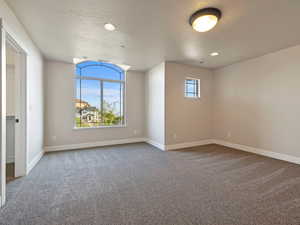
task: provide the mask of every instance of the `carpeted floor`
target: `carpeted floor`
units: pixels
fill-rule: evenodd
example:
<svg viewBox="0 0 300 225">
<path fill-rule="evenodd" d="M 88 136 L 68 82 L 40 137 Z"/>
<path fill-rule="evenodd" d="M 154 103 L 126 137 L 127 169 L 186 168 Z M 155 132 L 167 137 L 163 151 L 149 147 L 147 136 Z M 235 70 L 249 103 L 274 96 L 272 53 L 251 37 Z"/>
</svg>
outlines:
<svg viewBox="0 0 300 225">
<path fill-rule="evenodd" d="M 206 225 L 300 225 L 300 166 L 247 153 L 215 145 L 211 145 L 170 152 L 163 152 L 145 144 L 141 143 L 94 149 L 63 152 L 46 154 L 39 163 L 27 177 L 16 180 L 8 184 L 8 201 L 6 205 L 0 212 L 0 224 L 42 225 L 46 224 L 59 225 L 145 225 L 189 225 L 193 224 Z"/>
</svg>

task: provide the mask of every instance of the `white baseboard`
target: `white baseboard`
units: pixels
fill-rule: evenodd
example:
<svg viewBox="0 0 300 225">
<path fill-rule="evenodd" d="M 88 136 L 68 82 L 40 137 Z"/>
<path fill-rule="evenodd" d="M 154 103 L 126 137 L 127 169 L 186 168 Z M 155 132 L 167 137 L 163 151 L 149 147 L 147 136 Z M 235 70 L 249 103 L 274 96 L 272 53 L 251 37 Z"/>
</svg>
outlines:
<svg viewBox="0 0 300 225">
<path fill-rule="evenodd" d="M 5 204 L 6 203 L 2 201 L 2 198 L 0 194 L 0 208 L 4 206 Z"/>
<path fill-rule="evenodd" d="M 213 140 L 214 143 L 220 145 L 236 149 L 240 150 L 257 154 L 276 159 L 286 161 L 297 164 L 300 164 L 300 157 L 291 156 L 286 154 L 278 153 L 262 149 L 252 147 L 244 145 L 237 144 L 228 142 L 223 140 Z"/>
<path fill-rule="evenodd" d="M 152 140 L 147 140 L 146 142 L 151 145 L 155 146 L 161 150 L 166 151 L 185 148 L 198 146 L 212 144 L 216 144 L 236 149 L 256 154 L 261 155 L 272 158 L 289 162 L 297 164 L 300 164 L 300 157 L 297 157 L 285 154 L 279 153 L 274 152 L 266 150 L 238 144 L 233 143 L 222 140 L 212 139 L 205 139 L 207 140 L 203 140 L 194 142 L 190 142 L 182 143 L 171 145 L 164 145 L 156 142 Z"/>
<path fill-rule="evenodd" d="M 29 164 L 27 167 L 26 172 L 27 176 L 30 172 L 37 164 L 43 156 L 44 154 L 43 150 L 42 152 L 38 153 L 34 158 Z"/>
<path fill-rule="evenodd" d="M 149 139 L 145 138 L 134 138 L 130 139 L 122 139 L 118 140 L 104 141 L 88 143 L 74 144 L 70 145 L 52 146 L 44 146 L 45 152 L 69 150 L 88 148 L 106 146 L 111 145 L 115 145 L 132 143 L 145 142 L 149 144 L 154 146 L 163 151 L 167 151 L 192 147 L 211 144 L 217 144 L 236 149 L 261 155 L 268 157 L 290 162 L 296 164 L 300 164 L 300 157 L 291 156 L 286 154 L 278 153 L 266 150 L 238 144 L 233 143 L 222 140 L 212 139 L 201 140 L 199 141 L 182 143 L 170 145 L 165 145 Z M 30 164 L 27 171 L 32 169 L 42 156 L 42 155 L 36 157 Z"/>
<path fill-rule="evenodd" d="M 165 145 L 149 139 L 145 141 L 147 143 L 163 151 L 167 150 L 166 149 L 166 146 Z"/>
<path fill-rule="evenodd" d="M 113 145 L 126 144 L 131 143 L 135 143 L 144 142 L 148 139 L 144 138 L 132 138 L 130 139 L 123 139 L 115 140 L 103 141 L 86 143 L 74 144 L 67 145 L 53 146 L 45 146 L 44 148 L 45 152 L 61 151 L 66 150 L 71 150 L 88 148 L 99 147 Z"/>
<path fill-rule="evenodd" d="M 192 147 L 205 145 L 212 144 L 214 143 L 212 139 L 205 139 L 207 140 L 203 140 L 192 142 L 188 142 L 176 144 L 170 145 L 166 145 L 166 150 L 173 150 L 187 148 Z"/>
<path fill-rule="evenodd" d="M 176 144 L 170 145 L 164 145 L 155 141 L 151 140 L 149 140 L 145 141 L 149 144 L 154 146 L 161 150 L 166 151 L 174 150 L 179 149 L 187 148 L 192 147 L 204 145 L 213 144 L 213 140 L 209 139 L 207 139 L 205 140 L 198 141 L 192 142 L 188 142 Z"/>
</svg>

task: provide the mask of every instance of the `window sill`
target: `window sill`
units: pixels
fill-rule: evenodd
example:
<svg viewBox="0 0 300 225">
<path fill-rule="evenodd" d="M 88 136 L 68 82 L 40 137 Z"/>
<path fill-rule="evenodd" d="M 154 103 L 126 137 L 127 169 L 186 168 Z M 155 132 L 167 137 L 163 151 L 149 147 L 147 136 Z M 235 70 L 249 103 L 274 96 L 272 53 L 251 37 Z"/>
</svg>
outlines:
<svg viewBox="0 0 300 225">
<path fill-rule="evenodd" d="M 98 129 L 113 128 L 125 128 L 128 126 L 124 125 L 119 125 L 115 126 L 107 126 L 91 127 L 86 127 L 78 128 L 74 127 L 73 130 L 78 131 L 83 130 Z"/>
<path fill-rule="evenodd" d="M 189 99 L 201 99 L 201 97 L 190 97 L 184 96 L 184 98 Z"/>
</svg>

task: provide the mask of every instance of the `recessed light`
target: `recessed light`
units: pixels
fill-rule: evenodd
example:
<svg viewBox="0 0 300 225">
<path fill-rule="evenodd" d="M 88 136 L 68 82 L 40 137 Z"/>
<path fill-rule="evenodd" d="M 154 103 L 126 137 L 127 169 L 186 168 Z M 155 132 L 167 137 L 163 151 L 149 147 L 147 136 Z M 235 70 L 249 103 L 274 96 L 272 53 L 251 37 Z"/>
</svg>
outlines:
<svg viewBox="0 0 300 225">
<path fill-rule="evenodd" d="M 218 56 L 220 54 L 218 52 L 214 52 L 209 55 L 211 56 Z"/>
<path fill-rule="evenodd" d="M 215 8 L 205 8 L 197 11 L 191 16 L 189 21 L 191 26 L 193 27 L 193 29 L 199 32 L 206 32 L 210 30 L 215 27 L 218 22 L 221 18 L 222 13 L 221 12 L 219 9 Z"/>
<path fill-rule="evenodd" d="M 110 23 L 106 23 L 105 25 L 104 23 L 104 28 L 109 31 L 114 31 L 116 29 L 115 25 L 114 25 Z"/>
</svg>

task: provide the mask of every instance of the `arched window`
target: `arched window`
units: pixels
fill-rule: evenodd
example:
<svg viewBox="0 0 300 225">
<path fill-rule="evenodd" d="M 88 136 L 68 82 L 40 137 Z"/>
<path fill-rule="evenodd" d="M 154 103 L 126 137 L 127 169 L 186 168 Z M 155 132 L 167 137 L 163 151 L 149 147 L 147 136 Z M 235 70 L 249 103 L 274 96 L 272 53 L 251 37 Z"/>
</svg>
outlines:
<svg viewBox="0 0 300 225">
<path fill-rule="evenodd" d="M 100 79 L 115 80 L 124 80 L 124 74 L 125 74 L 123 69 L 116 65 L 108 63 L 93 61 L 87 61 L 79 63 L 76 66 L 76 74 L 79 76 L 87 77 L 91 77 Z"/>
<path fill-rule="evenodd" d="M 76 128 L 99 127 L 123 126 L 125 122 L 124 115 L 124 101 L 125 79 L 125 72 L 123 69 L 116 65 L 108 63 L 92 61 L 87 61 L 76 64 L 76 93 L 75 106 L 76 110 L 75 125 Z"/>
</svg>

